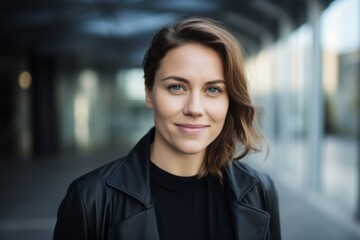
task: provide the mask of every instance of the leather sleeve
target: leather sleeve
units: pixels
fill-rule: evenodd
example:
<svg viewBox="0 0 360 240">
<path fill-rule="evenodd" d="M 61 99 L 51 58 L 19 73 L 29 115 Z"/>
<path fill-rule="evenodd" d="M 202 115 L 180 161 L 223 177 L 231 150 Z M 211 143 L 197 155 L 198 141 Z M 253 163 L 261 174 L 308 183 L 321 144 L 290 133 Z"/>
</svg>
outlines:
<svg viewBox="0 0 360 240">
<path fill-rule="evenodd" d="M 268 198 L 268 209 L 267 209 L 270 215 L 270 226 L 269 224 L 270 232 L 270 239 L 273 240 L 281 240 L 281 229 L 280 220 L 279 207 L 278 194 L 275 185 L 273 181 L 269 176 L 268 179 L 269 183 Z"/>
<path fill-rule="evenodd" d="M 80 184 L 75 181 L 70 185 L 66 195 L 62 201 L 59 207 L 57 215 L 57 221 L 55 227 L 53 238 L 55 240 L 83 240 L 88 239 L 87 230 L 87 226 L 86 213 L 83 198 L 80 189 Z"/>
</svg>

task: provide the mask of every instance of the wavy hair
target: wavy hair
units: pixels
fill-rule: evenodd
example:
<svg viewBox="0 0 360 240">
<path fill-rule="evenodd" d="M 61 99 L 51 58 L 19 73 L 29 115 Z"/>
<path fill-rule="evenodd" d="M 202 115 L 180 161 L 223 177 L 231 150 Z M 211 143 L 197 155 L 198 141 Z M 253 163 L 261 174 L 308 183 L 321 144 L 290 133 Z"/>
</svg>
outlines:
<svg viewBox="0 0 360 240">
<path fill-rule="evenodd" d="M 261 148 L 262 140 L 265 140 L 258 126 L 255 114 L 256 108 L 252 103 L 249 94 L 248 83 L 245 72 L 244 55 L 242 48 L 239 43 L 231 33 L 220 23 L 214 20 L 206 18 L 186 18 L 178 20 L 175 24 L 162 28 L 153 38 L 149 48 L 145 54 L 143 61 L 143 66 L 146 90 L 152 91 L 155 75 L 163 59 L 168 51 L 180 46 L 191 43 L 198 43 L 208 47 L 216 51 L 219 55 L 223 63 L 225 82 L 229 99 L 229 106 L 224 125 L 222 130 L 217 138 L 207 147 L 204 162 L 198 176 L 201 177 L 211 174 L 217 176 L 222 182 L 223 176 L 222 171 L 224 166 L 235 160 L 241 159 L 253 151 L 257 151 Z M 241 148 L 237 148 L 238 142 L 240 142 Z"/>
</svg>

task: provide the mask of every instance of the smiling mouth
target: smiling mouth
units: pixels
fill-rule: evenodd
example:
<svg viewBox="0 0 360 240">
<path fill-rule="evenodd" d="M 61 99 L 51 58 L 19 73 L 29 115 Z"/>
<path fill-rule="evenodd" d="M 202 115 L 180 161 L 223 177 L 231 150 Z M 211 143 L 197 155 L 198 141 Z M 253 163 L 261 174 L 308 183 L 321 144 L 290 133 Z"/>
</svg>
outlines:
<svg viewBox="0 0 360 240">
<path fill-rule="evenodd" d="M 203 133 L 208 126 L 209 128 L 209 125 L 201 124 L 175 124 L 175 125 L 179 130 L 182 133 L 188 135 L 194 135 Z"/>
</svg>

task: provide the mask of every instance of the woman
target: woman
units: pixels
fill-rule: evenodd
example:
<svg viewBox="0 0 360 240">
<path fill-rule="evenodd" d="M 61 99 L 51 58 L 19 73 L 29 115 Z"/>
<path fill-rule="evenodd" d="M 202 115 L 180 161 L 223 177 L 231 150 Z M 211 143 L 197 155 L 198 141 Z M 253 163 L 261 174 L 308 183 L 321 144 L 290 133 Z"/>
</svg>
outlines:
<svg viewBox="0 0 360 240">
<path fill-rule="evenodd" d="M 254 109 L 249 97 L 247 83 L 244 71 L 243 54 L 239 45 L 235 38 L 219 24 L 209 19 L 197 18 L 187 18 L 160 30 L 155 36 L 144 58 L 143 64 L 146 90 L 146 105 L 154 110 L 155 127 L 146 134 L 128 155 L 89 173 L 73 182 L 59 208 L 57 221 L 53 239 L 228 239 L 274 239 L 281 239 L 277 194 L 272 180 L 267 176 L 238 161 L 261 145 L 262 136 L 255 129 Z M 240 155 L 235 157 L 237 143 L 241 143 Z"/>
</svg>

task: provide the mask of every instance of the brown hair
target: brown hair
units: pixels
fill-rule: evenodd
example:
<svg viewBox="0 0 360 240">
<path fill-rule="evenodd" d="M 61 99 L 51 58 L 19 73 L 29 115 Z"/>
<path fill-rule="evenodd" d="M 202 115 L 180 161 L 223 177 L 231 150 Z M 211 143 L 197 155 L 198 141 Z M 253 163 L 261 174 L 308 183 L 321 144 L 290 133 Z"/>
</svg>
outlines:
<svg viewBox="0 0 360 240">
<path fill-rule="evenodd" d="M 159 68 L 161 61 L 169 50 L 190 43 L 198 43 L 211 48 L 215 50 L 221 58 L 223 63 L 226 86 L 229 97 L 229 108 L 226 117 L 223 129 L 217 138 L 207 147 L 204 164 L 199 174 L 199 177 L 205 176 L 210 173 L 218 177 L 222 180 L 222 168 L 231 161 L 240 159 L 247 155 L 249 152 L 258 150 L 261 145 L 262 135 L 257 128 L 257 122 L 255 116 L 255 108 L 252 104 L 249 96 L 247 79 L 245 75 L 244 62 L 244 55 L 241 47 L 237 40 L 219 23 L 213 20 L 205 18 L 188 18 L 180 20 L 173 25 L 162 28 L 154 37 L 149 48 L 144 57 L 143 64 L 145 83 L 147 90 L 151 91 L 153 87 L 156 72 Z M 234 158 L 238 140 L 242 145 L 240 154 Z"/>
</svg>

